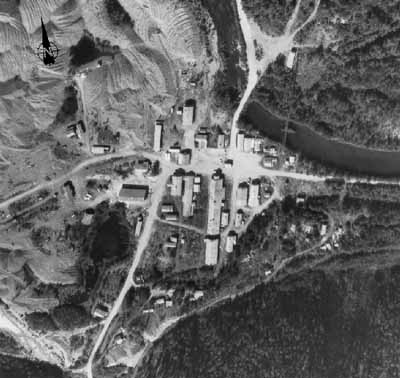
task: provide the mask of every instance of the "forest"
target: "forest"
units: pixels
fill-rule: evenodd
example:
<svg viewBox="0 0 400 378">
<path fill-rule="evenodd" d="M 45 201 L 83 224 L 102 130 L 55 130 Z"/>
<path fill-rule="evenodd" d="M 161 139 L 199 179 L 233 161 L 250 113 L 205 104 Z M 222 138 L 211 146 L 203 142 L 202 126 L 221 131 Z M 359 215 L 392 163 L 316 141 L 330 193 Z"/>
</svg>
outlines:
<svg viewBox="0 0 400 378">
<path fill-rule="evenodd" d="M 313 202 L 309 201 L 304 205 L 297 205 L 294 196 L 285 196 L 282 201 L 274 201 L 264 213 L 255 216 L 245 234 L 239 238 L 236 248 L 236 255 L 243 257 L 250 252 L 253 254 L 253 258 L 257 259 L 257 265 L 262 266 L 262 261 L 268 261 L 269 265 L 288 257 L 293 256 L 297 253 L 317 245 L 320 239 L 319 228 L 322 224 L 328 221 L 327 217 L 325 213 L 326 209 L 322 206 L 313 206 Z M 310 231 L 306 234 L 302 229 L 306 225 L 310 226 Z M 294 226 L 296 231 L 290 231 Z"/>
<path fill-rule="evenodd" d="M 400 22 L 395 16 L 400 10 L 400 3 L 396 1 L 379 2 L 371 1 L 322 1 L 316 19 L 298 37 L 298 42 L 306 44 L 309 48 L 299 49 L 297 57 L 297 69 L 287 70 L 283 54 L 270 65 L 258 84 L 253 97 L 266 105 L 271 111 L 308 124 L 321 133 L 344 141 L 366 146 L 390 149 L 399 148 L 400 141 L 397 129 L 399 125 L 400 105 L 398 100 L 400 77 L 397 67 L 400 51 L 398 45 L 398 38 L 400 34 Z M 268 17 L 261 16 L 260 23 L 269 23 Z M 264 1 L 272 5 L 278 2 Z M 281 9 L 287 9 L 282 4 Z M 342 21 L 338 22 L 337 17 Z"/>
<path fill-rule="evenodd" d="M 18 343 L 13 336 L 5 331 L 1 330 L 3 331 L 0 331 L 0 353 L 12 354 L 17 355 L 15 354 L 20 354 L 24 352 L 23 347 L 19 344 Z"/>
<path fill-rule="evenodd" d="M 134 26 L 134 22 L 129 15 L 121 5 L 118 0 L 106 0 L 105 3 L 106 8 L 108 16 L 109 16 L 111 21 L 116 25 L 120 25 Z"/>
<path fill-rule="evenodd" d="M 286 24 L 294 10 L 296 4 L 296 0 L 244 0 L 243 3 L 244 10 L 257 22 L 264 31 L 270 35 L 281 35 L 284 31 Z"/>
<path fill-rule="evenodd" d="M 64 100 L 62 105 L 59 111 L 56 116 L 56 122 L 61 123 L 73 121 L 78 108 L 77 93 L 76 89 L 72 85 L 64 88 Z"/>
<path fill-rule="evenodd" d="M 322 260 L 312 268 L 308 267 L 306 257 L 301 262 L 295 260 L 288 270 L 270 283 L 259 285 L 251 292 L 221 305 L 183 320 L 156 343 L 139 370 L 137 377 L 146 378 L 154 376 L 172 378 L 195 377 L 289 377 L 307 376 L 312 377 L 399 377 L 399 359 L 397 351 L 400 344 L 399 320 L 400 308 L 400 260 L 398 256 L 398 241 L 400 237 L 400 206 L 398 189 L 394 185 L 353 183 L 336 180 L 328 183 L 330 189 L 338 194 L 308 196 L 300 207 L 290 195 L 279 203 L 274 203 L 265 214 L 255 217 L 246 234 L 239 239 L 236 253 L 240 256 L 251 251 L 258 251 L 266 256 L 277 230 L 284 230 L 285 220 L 312 219 L 322 222 L 327 212 L 337 221 L 347 219 L 344 225 L 345 231 L 340 249 Z M 298 272 L 290 274 L 290 269 Z"/>
<path fill-rule="evenodd" d="M 192 316 L 182 321 L 155 344 L 139 370 L 137 377 L 142 378 L 159 377 L 178 378 L 191 377 L 214 378 L 305 377 L 384 377 L 393 378 L 398 377 L 400 335 L 399 331 L 400 291 L 400 266 L 372 270 L 346 270 L 327 273 L 321 270 L 309 271 L 273 284 L 259 286 L 252 292 L 199 315 Z"/>
<path fill-rule="evenodd" d="M 0 377 L 9 378 L 69 378 L 70 376 L 56 365 L 52 365 L 46 362 L 33 360 L 6 355 L 0 354 Z"/>
</svg>

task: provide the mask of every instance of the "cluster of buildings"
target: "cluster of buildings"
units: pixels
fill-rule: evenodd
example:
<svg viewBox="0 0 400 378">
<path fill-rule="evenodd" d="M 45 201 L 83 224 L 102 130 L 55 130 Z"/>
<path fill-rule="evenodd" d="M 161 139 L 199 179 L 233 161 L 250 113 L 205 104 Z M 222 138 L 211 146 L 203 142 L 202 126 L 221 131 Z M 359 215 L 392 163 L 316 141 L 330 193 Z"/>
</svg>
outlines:
<svg viewBox="0 0 400 378">
<path fill-rule="evenodd" d="M 104 319 L 108 314 L 110 310 L 109 306 L 105 304 L 100 303 L 96 305 L 93 312 L 93 316 L 97 318 Z"/>
<path fill-rule="evenodd" d="M 161 206 L 161 216 L 164 220 L 169 221 L 178 221 L 179 217 L 179 213 L 176 210 L 174 204 L 164 203 Z"/>
<path fill-rule="evenodd" d="M 207 224 L 207 234 L 205 238 L 205 243 L 206 247 L 205 252 L 205 265 L 213 266 L 218 263 L 220 243 L 220 232 L 229 225 L 230 217 L 230 211 L 224 207 L 225 203 L 226 190 L 225 185 L 225 179 L 223 174 L 220 170 L 216 170 L 211 177 L 209 189 L 208 215 Z M 227 236 L 225 248 L 226 252 L 231 253 L 237 240 L 237 234 L 231 230 Z"/>
<path fill-rule="evenodd" d="M 261 199 L 260 190 L 261 184 L 259 179 L 254 179 L 247 182 L 243 182 L 238 185 L 236 199 L 236 204 L 238 208 L 247 207 L 245 206 L 252 207 L 256 207 L 260 205 L 260 197 Z"/>
<path fill-rule="evenodd" d="M 175 288 L 165 289 L 161 289 L 159 288 L 153 291 L 152 292 L 153 299 L 151 301 L 150 305 L 142 311 L 145 314 L 154 313 L 158 309 L 166 309 L 171 308 L 174 304 L 174 300 L 173 296 L 175 292 Z M 187 298 L 191 302 L 195 302 L 204 299 L 204 291 L 200 290 L 185 290 L 183 297 L 185 299 Z"/>
<path fill-rule="evenodd" d="M 269 147 L 264 147 L 263 151 L 265 154 L 263 158 L 262 163 L 265 168 L 273 169 L 278 167 L 279 163 L 278 152 L 276 146 L 267 146 Z M 284 166 L 287 167 L 294 167 L 296 163 L 296 155 L 293 154 L 289 154 L 284 161 Z"/>
<path fill-rule="evenodd" d="M 261 153 L 263 150 L 263 138 L 254 136 L 253 135 L 249 135 L 242 131 L 239 131 L 236 137 L 236 139 L 237 149 L 240 151 L 250 153 Z"/>
<path fill-rule="evenodd" d="M 173 300 L 172 298 L 176 290 L 172 288 L 167 290 L 159 289 L 157 291 L 157 295 L 154 295 L 154 297 L 151 301 L 151 303 L 149 307 L 145 308 L 142 312 L 145 314 L 154 313 L 155 309 L 165 308 L 169 308 L 173 306 Z"/>
<path fill-rule="evenodd" d="M 178 107 L 177 114 L 182 116 L 182 126 L 190 126 L 194 123 L 195 117 L 195 113 L 196 103 L 194 99 L 190 99 L 185 102 L 184 107 Z M 162 143 L 164 128 L 164 121 L 159 119 L 155 121 L 154 129 L 154 133 L 153 148 L 155 152 L 160 152 L 162 147 Z M 171 112 L 173 112 L 175 107 L 171 108 Z"/>
<path fill-rule="evenodd" d="M 209 143 L 210 135 L 209 131 L 205 130 L 200 130 L 195 136 L 194 143 L 195 141 L 195 147 L 201 150 L 205 149 L 209 147 Z M 216 137 L 217 138 L 216 143 L 216 147 L 217 149 L 221 149 L 226 148 L 229 142 L 229 139 L 225 133 L 219 132 Z"/>
<path fill-rule="evenodd" d="M 339 225 L 332 234 L 332 235 L 329 241 L 324 243 L 321 248 L 321 250 L 328 251 L 330 251 L 335 248 L 339 248 L 339 243 L 341 238 L 344 234 L 344 230 L 342 226 L 340 225 Z M 324 237 L 322 241 L 326 241 L 327 237 L 326 238 L 327 229 L 327 225 L 323 224 L 320 231 L 320 235 Z"/>
<path fill-rule="evenodd" d="M 176 197 L 182 197 L 182 217 L 189 217 L 193 216 L 196 204 L 196 200 L 195 198 L 200 191 L 201 187 L 201 175 L 195 174 L 193 171 L 187 172 L 181 169 L 175 171 L 171 178 L 171 183 L 169 184 L 171 196 Z"/>
<path fill-rule="evenodd" d="M 174 162 L 178 164 L 179 165 L 189 165 L 191 161 L 191 159 L 192 153 L 190 149 L 183 149 L 179 146 L 172 146 L 166 151 L 165 156 L 166 160 Z"/>
<path fill-rule="evenodd" d="M 262 161 L 263 166 L 267 168 L 275 168 L 277 167 L 279 162 L 278 159 L 278 149 L 274 146 L 269 146 L 264 148 L 264 152 L 265 154 Z"/>
<path fill-rule="evenodd" d="M 77 138 L 75 139 L 81 139 L 82 135 L 86 130 L 85 129 L 84 123 L 81 121 L 78 122 L 67 126 L 67 132 L 66 136 L 71 139 Z"/>
</svg>

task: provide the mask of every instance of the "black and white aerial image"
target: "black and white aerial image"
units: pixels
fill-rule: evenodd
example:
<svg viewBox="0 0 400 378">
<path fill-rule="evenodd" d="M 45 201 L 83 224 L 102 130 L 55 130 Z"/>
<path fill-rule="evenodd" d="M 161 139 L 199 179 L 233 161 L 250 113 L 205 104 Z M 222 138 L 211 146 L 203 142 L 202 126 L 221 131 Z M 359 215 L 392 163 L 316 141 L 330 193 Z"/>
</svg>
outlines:
<svg viewBox="0 0 400 378">
<path fill-rule="evenodd" d="M 400 0 L 0 0 L 0 378 L 400 378 Z"/>
</svg>

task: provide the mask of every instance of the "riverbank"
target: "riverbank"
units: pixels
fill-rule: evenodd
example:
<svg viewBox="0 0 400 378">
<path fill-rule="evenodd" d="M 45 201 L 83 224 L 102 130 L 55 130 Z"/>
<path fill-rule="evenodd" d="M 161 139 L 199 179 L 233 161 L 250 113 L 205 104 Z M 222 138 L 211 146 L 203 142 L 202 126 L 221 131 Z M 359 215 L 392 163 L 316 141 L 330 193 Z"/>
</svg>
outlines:
<svg viewBox="0 0 400 378">
<path fill-rule="evenodd" d="M 328 165 L 329 167 L 347 171 L 358 175 L 362 174 L 381 177 L 395 177 L 400 176 L 400 151 L 384 151 L 376 149 L 370 149 L 330 139 L 316 132 L 309 127 L 303 124 L 291 121 L 289 127 L 296 132 L 287 134 L 287 147 L 292 150 L 300 153 L 302 157 L 324 164 Z M 265 136 L 279 143 L 282 142 L 283 131 L 285 127 L 285 120 L 272 115 L 264 106 L 257 102 L 252 101 L 247 105 L 245 115 L 246 119 L 251 122 L 255 129 Z"/>
</svg>

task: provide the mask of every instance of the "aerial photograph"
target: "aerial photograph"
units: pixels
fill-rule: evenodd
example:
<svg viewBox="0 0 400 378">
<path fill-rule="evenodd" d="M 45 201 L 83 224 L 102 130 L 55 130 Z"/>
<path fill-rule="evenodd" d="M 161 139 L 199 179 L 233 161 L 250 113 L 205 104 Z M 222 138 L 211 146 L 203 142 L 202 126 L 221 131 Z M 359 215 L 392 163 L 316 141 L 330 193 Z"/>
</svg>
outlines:
<svg viewBox="0 0 400 378">
<path fill-rule="evenodd" d="M 400 0 L 0 0 L 0 378 L 400 378 Z"/>
</svg>

